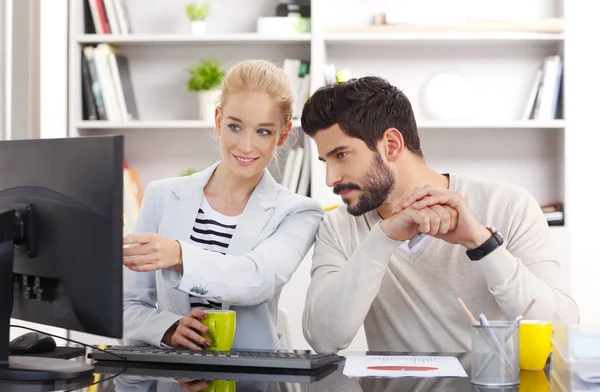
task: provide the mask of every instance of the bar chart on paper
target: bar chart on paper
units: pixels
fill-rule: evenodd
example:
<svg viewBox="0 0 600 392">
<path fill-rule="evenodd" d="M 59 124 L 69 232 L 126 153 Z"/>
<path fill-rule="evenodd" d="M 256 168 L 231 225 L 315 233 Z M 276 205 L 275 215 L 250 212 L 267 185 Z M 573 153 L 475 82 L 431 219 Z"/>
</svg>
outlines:
<svg viewBox="0 0 600 392">
<path fill-rule="evenodd" d="M 349 355 L 346 358 L 343 374 L 349 377 L 417 377 L 421 378 L 430 377 L 467 377 L 467 374 L 457 358 L 448 356 L 387 356 L 365 355 Z"/>
</svg>

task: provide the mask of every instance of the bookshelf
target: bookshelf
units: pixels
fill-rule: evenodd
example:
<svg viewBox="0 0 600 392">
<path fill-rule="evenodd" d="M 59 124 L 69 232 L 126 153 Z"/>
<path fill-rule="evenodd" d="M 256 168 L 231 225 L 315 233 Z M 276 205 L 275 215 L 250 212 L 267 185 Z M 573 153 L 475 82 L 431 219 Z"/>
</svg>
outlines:
<svg viewBox="0 0 600 392">
<path fill-rule="evenodd" d="M 230 34 L 213 34 L 206 36 L 194 36 L 187 34 L 141 34 L 121 35 L 86 34 L 78 37 L 76 41 L 80 44 L 110 43 L 122 45 L 159 45 L 163 44 L 172 45 L 203 44 L 238 44 L 242 42 L 246 44 L 284 44 L 303 43 L 310 44 L 311 35 L 305 33 L 301 34 L 284 36 L 268 36 L 255 33 L 232 33 Z"/>
<path fill-rule="evenodd" d="M 328 46 L 345 45 L 377 45 L 381 46 L 414 44 L 425 45 L 429 44 L 433 45 L 437 44 L 450 45 L 479 45 L 502 44 L 513 46 L 525 44 L 550 44 L 564 41 L 564 34 L 556 33 L 542 33 L 510 32 L 506 33 L 498 32 L 485 32 L 481 33 L 475 32 L 394 32 L 368 33 L 370 32 L 356 33 L 349 32 L 347 33 L 326 33 L 324 40 Z"/>
<path fill-rule="evenodd" d="M 92 34 L 84 29 L 85 0 L 69 0 L 68 71 L 68 137 L 113 133 L 125 134 L 127 158 L 131 166 L 139 170 L 143 185 L 153 180 L 176 175 L 184 168 L 207 166 L 219 157 L 217 142 L 211 137 L 212 121 L 198 120 L 197 99 L 185 90 L 186 75 L 184 71 L 188 64 L 207 55 L 225 60 L 227 65 L 249 58 L 263 58 L 281 63 L 286 58 L 310 60 L 310 91 L 315 91 L 325 80 L 326 64 L 349 69 L 354 77 L 372 74 L 383 76 L 402 88 L 413 104 L 421 135 L 425 157 L 433 168 L 440 171 L 456 171 L 509 182 L 527 188 L 540 203 L 565 199 L 565 148 L 571 126 L 568 118 L 545 120 L 522 120 L 521 116 L 535 73 L 547 56 L 558 54 L 569 64 L 565 49 L 574 38 L 561 32 L 425 30 L 414 31 L 366 28 L 389 1 L 379 0 L 358 3 L 349 8 L 344 0 L 311 0 L 311 34 L 265 36 L 255 33 L 256 17 L 273 14 L 277 0 L 231 0 L 215 2 L 215 12 L 208 24 L 209 35 L 191 36 L 183 10 L 186 0 L 155 0 L 150 6 L 145 0 L 127 0 L 133 33 L 126 35 Z M 140 119 L 136 121 L 115 122 L 86 120 L 82 117 L 81 92 L 81 51 L 84 46 L 101 43 L 113 44 L 128 58 Z M 433 75 L 445 71 L 459 72 L 473 88 L 477 107 L 468 119 L 457 121 L 429 119 L 421 100 L 422 88 Z M 472 11 L 479 17 L 494 16 L 521 19 L 565 17 L 562 0 L 503 1 L 486 2 L 487 10 Z M 292 298 L 284 291 L 281 299 L 293 309 L 290 323 L 296 325 L 293 337 L 300 347 L 307 347 L 301 336 L 300 319 L 311 261 L 305 260 L 287 292 L 302 291 L 302 295 Z M 315 145 L 310 143 L 311 196 L 326 207 L 341 202 L 325 184 L 324 165 L 317 160 Z M 551 227 L 551 233 L 559 249 L 562 262 L 566 262 L 569 249 L 569 215 L 567 211 L 567 226 Z M 276 179 L 281 180 L 282 164 L 272 170 Z M 365 343 L 359 339 L 351 348 L 363 349 Z M 296 119 L 294 127 L 301 126 Z"/>
<path fill-rule="evenodd" d="M 75 124 L 75 128 L 81 131 L 90 130 L 154 130 L 158 129 L 160 130 L 179 129 L 183 130 L 187 129 L 192 130 L 209 130 L 214 128 L 214 121 L 194 120 L 159 120 L 155 121 L 132 121 L 120 122 L 98 121 L 81 121 Z M 300 128 L 300 120 L 293 120 L 292 125 L 295 128 Z"/>
<path fill-rule="evenodd" d="M 179 7 L 186 2 L 169 3 L 163 0 L 148 8 L 135 0 L 127 3 L 133 32 L 125 35 L 97 34 L 85 29 L 83 14 L 86 1 L 71 1 L 70 20 L 70 68 L 71 96 L 78 97 L 81 83 L 79 51 L 84 47 L 104 43 L 112 44 L 128 58 L 140 117 L 138 121 L 85 121 L 78 100 L 70 100 L 69 136 L 152 130 L 151 134 L 172 131 L 184 138 L 196 131 L 211 135 L 212 122 L 197 119 L 195 98 L 183 90 L 185 79 L 182 69 L 190 62 L 206 53 L 230 63 L 246 58 L 260 57 L 280 62 L 286 58 L 301 58 L 311 62 L 311 92 L 322 85 L 325 73 L 324 64 L 331 64 L 351 70 L 353 77 L 371 73 L 384 76 L 402 87 L 413 103 L 425 146 L 432 144 L 429 139 L 444 137 L 442 130 L 478 140 L 476 144 L 493 144 L 500 132 L 515 138 L 524 137 L 536 144 L 549 145 L 557 152 L 556 157 L 540 153 L 542 162 L 561 158 L 559 152 L 565 126 L 565 120 L 521 120 L 517 114 L 525 103 L 533 72 L 545 56 L 556 53 L 561 54 L 565 39 L 564 32 L 492 31 L 461 31 L 456 28 L 407 29 L 394 26 L 368 26 L 373 18 L 386 4 L 381 0 L 359 7 L 344 7 L 342 0 L 312 2 L 312 32 L 302 34 L 268 35 L 256 33 L 251 21 L 277 2 L 264 0 L 255 4 L 246 15 L 234 14 L 241 27 L 222 27 L 215 18 L 213 31 L 204 36 L 193 36 L 187 32 L 187 22 Z M 427 118 L 419 101 L 420 89 L 430 76 L 445 68 L 472 76 L 474 86 L 488 103 L 471 119 L 460 121 L 443 121 Z M 325 206 L 339 203 L 339 199 L 324 185 L 322 167 L 313 155 L 311 165 L 311 195 Z M 549 183 L 530 190 L 541 202 L 564 198 L 561 190 L 562 174 L 560 170 Z M 560 13 L 552 13 L 549 6 L 539 3 L 526 12 L 541 17 L 561 17 Z M 144 185 L 157 178 L 156 171 L 147 170 L 144 160 L 130 164 L 140 169 Z M 551 178 L 545 170 L 554 170 L 557 166 L 553 162 L 545 168 L 543 162 L 525 176 Z M 153 139 L 129 135 L 153 150 Z M 204 154 L 207 161 L 217 159 L 214 147 Z M 159 20 L 168 21 L 169 28 L 152 23 L 160 17 L 160 11 L 165 13 Z M 184 166 L 190 166 L 195 156 L 179 158 Z M 149 83 L 155 74 L 162 74 L 160 83 Z M 510 171 L 523 169 L 509 168 L 500 177 L 510 177 Z M 328 17 L 334 10 L 341 15 L 335 18 Z M 440 168 L 446 166 L 446 161 L 440 160 Z M 402 56 L 396 56 L 396 50 L 402 50 Z M 162 101 L 176 104 L 163 106 Z M 517 131 L 529 133 L 523 137 Z M 300 127 L 297 119 L 293 127 Z M 402 73 L 395 69 L 399 64 Z M 538 157 L 528 157 L 529 162 Z"/>
<path fill-rule="evenodd" d="M 487 122 L 483 121 L 479 122 L 461 121 L 419 121 L 419 130 L 432 129 L 437 129 L 441 130 L 450 129 L 455 129 L 460 130 L 462 129 L 489 130 L 518 129 L 518 130 L 537 129 L 544 129 L 548 130 L 557 129 L 564 129 L 565 125 L 564 120 L 537 121 L 527 120 L 511 120 L 507 121 Z"/>
<path fill-rule="evenodd" d="M 373 21 L 390 3 L 383 0 L 376 0 L 351 7 L 344 6 L 344 0 L 312 2 L 314 48 L 313 57 L 318 57 L 338 70 L 348 70 L 353 78 L 372 74 L 386 77 L 392 83 L 401 87 L 413 104 L 426 160 L 438 171 L 460 171 L 509 182 L 527 188 L 540 203 L 564 199 L 564 138 L 567 123 L 563 118 L 538 120 L 523 120 L 522 116 L 536 71 L 548 56 L 557 54 L 564 58 L 565 36 L 563 2 L 535 0 L 524 5 L 512 0 L 507 3 L 496 1 L 469 10 L 467 17 L 475 21 L 498 18 L 514 19 L 514 23 L 473 23 L 474 29 L 457 25 L 437 26 L 405 26 L 373 25 Z M 457 73 L 468 83 L 472 91 L 469 104 L 474 105 L 467 118 L 457 121 L 433 118 L 424 102 L 424 87 L 434 76 L 445 72 Z M 337 204 L 341 201 L 325 187 L 314 189 L 313 195 L 327 205 Z M 312 184 L 324 183 L 324 165 L 314 162 Z M 498 146 L 505 151 L 497 152 Z M 335 13 L 335 18 L 327 17 Z"/>
<path fill-rule="evenodd" d="M 285 59 L 310 60 L 311 33 L 271 35 L 256 33 L 256 17 L 275 12 L 276 2 L 264 0 L 250 4 L 240 1 L 229 1 L 225 9 L 213 3 L 213 15 L 207 20 L 209 34 L 202 36 L 191 35 L 184 8 L 188 2 L 163 0 L 154 2 L 150 7 L 142 1 L 125 1 L 132 31 L 127 34 L 95 34 L 92 18 L 86 18 L 89 8 L 88 0 L 69 0 L 69 104 L 68 135 L 74 137 L 100 134 L 123 133 L 126 140 L 126 156 L 131 166 L 139 170 L 143 186 L 152 181 L 167 176 L 176 176 L 185 168 L 207 166 L 219 158 L 218 146 L 211 130 L 215 128 L 213 121 L 199 118 L 197 97 L 186 90 L 187 75 L 185 70 L 193 62 L 206 57 L 213 57 L 222 61 L 226 67 L 238 61 L 250 58 L 263 58 L 280 63 Z M 83 117 L 82 96 L 81 49 L 99 44 L 109 44 L 127 59 L 132 87 L 138 111 L 138 118 L 132 120 L 92 121 Z M 276 180 L 281 180 L 281 167 L 271 167 Z M 232 15 L 230 9 L 244 9 L 244 13 Z M 170 169 L 157 169 L 161 162 Z M 299 127 L 299 120 L 294 120 L 294 128 Z M 194 147 L 189 145 L 190 141 L 198 144 Z M 150 154 L 157 154 L 151 159 Z"/>
</svg>

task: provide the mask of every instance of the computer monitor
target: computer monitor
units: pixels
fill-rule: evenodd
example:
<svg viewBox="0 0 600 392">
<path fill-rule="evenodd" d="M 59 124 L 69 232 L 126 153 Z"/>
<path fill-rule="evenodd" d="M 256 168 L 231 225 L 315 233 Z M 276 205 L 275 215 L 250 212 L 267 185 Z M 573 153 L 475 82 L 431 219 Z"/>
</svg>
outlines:
<svg viewBox="0 0 600 392">
<path fill-rule="evenodd" d="M 10 317 L 17 319 L 114 338 L 122 338 L 122 300 L 123 157 L 124 147 L 123 136 L 110 136 L 4 141 L 0 142 L 0 380 L 27 379 L 45 380 L 85 377 L 93 373 L 93 366 L 72 361 L 34 357 L 10 356 L 8 350 Z"/>
</svg>

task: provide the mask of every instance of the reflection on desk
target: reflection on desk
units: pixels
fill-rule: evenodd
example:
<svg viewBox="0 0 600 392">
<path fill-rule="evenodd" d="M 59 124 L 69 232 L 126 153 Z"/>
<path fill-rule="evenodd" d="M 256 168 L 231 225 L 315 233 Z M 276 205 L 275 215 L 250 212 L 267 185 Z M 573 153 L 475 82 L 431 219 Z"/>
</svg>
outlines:
<svg viewBox="0 0 600 392">
<path fill-rule="evenodd" d="M 130 363 L 96 363 L 96 385 L 86 388 L 80 385 L 56 385 L 52 389 L 19 385 L 20 389 L 0 384 L 0 390 L 12 392 L 29 391 L 73 390 L 80 392 L 176 392 L 182 391 L 227 392 L 261 391 L 266 392 L 336 392 L 390 392 L 405 391 L 420 392 L 429 391 L 514 392 L 543 392 L 552 391 L 545 372 L 521 372 L 522 381 L 520 386 L 497 389 L 489 389 L 473 386 L 467 378 L 349 378 L 343 375 L 344 358 L 339 363 L 314 371 L 304 371 L 277 369 L 221 368 L 167 366 Z M 373 352 L 366 354 L 378 355 L 448 355 L 457 357 L 469 375 L 470 373 L 470 354 L 434 353 L 390 353 Z M 353 354 L 365 354 L 353 352 L 341 352 L 341 356 Z M 214 382 L 214 380 L 226 380 L 221 382 Z"/>
</svg>

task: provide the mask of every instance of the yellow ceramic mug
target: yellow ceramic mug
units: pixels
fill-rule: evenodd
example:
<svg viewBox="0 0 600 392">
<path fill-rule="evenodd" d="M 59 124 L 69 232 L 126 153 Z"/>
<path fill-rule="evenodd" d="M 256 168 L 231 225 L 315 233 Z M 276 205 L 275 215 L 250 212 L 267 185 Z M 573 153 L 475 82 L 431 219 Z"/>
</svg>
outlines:
<svg viewBox="0 0 600 392">
<path fill-rule="evenodd" d="M 552 350 L 552 334 L 553 332 L 552 323 L 548 321 L 528 320 L 523 320 L 520 324 L 520 336 L 519 340 L 520 350 L 520 368 L 526 370 L 537 371 L 543 369 Z"/>
<path fill-rule="evenodd" d="M 200 320 L 201 322 L 209 327 L 210 336 L 203 334 L 201 335 L 207 339 L 212 343 L 207 349 L 214 351 L 230 351 L 234 341 L 236 326 L 236 312 L 232 310 L 205 310 L 206 318 Z"/>
<path fill-rule="evenodd" d="M 211 380 L 209 386 L 206 388 L 201 390 L 201 392 L 236 392 L 236 382 L 231 380 Z"/>
</svg>

